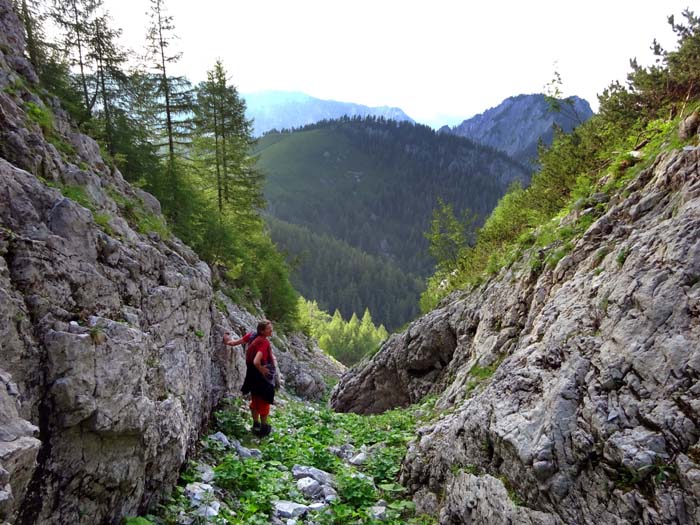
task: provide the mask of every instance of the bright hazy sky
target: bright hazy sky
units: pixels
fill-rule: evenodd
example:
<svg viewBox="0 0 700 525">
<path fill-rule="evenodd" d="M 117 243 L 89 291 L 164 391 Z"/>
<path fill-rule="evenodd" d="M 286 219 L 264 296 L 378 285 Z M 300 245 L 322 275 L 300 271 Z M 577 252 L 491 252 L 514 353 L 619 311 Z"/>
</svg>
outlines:
<svg viewBox="0 0 700 525">
<path fill-rule="evenodd" d="M 247 93 L 268 89 L 298 91 L 320 98 L 374 105 L 398 106 L 414 119 L 434 126 L 458 123 L 499 103 L 504 99 L 515 94 L 541 92 L 557 70 L 562 76 L 564 94 L 584 96 L 597 110 L 597 95 L 614 79 L 624 80 L 632 56 L 647 66 L 653 61 L 649 47 L 655 37 L 667 48 L 673 48 L 676 40 L 665 18 L 674 13 L 678 21 L 690 0 L 478 0 L 318 0 L 164 0 L 179 37 L 176 47 L 184 54 L 176 72 L 197 83 L 220 57 L 240 92 Z M 136 52 L 142 52 L 149 4 L 146 0 L 105 0 L 105 5 L 123 31 L 123 41 Z"/>
</svg>

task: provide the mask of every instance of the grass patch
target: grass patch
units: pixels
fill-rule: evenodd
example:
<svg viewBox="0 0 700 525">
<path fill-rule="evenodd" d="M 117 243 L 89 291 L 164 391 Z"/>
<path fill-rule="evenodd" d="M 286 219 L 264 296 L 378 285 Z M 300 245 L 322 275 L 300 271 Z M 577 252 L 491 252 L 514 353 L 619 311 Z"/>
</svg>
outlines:
<svg viewBox="0 0 700 525">
<path fill-rule="evenodd" d="M 615 486 L 625 492 L 632 490 L 638 490 L 648 496 L 652 496 L 658 488 L 668 483 L 678 483 L 678 474 L 675 464 L 671 463 L 666 463 L 658 458 L 654 463 L 641 468 L 637 470 L 621 466 L 616 472 L 614 480 Z"/>
<path fill-rule="evenodd" d="M 157 216 L 153 214 L 146 214 L 138 218 L 137 231 L 142 234 L 156 233 L 163 239 L 170 239 L 171 233 L 162 217 L 163 216 Z"/>
<path fill-rule="evenodd" d="M 503 484 L 506 489 L 508 496 L 512 503 L 516 506 L 521 506 L 525 503 L 523 499 L 515 490 L 512 485 L 509 481 L 505 476 L 498 476 L 498 478 Z"/>
<path fill-rule="evenodd" d="M 610 251 L 608 247 L 606 246 L 605 246 L 596 251 L 594 262 L 594 267 L 598 267 L 602 262 Z"/>
<path fill-rule="evenodd" d="M 555 268 L 559 261 L 571 252 L 573 248 L 573 244 L 570 242 L 566 242 L 564 245 L 558 248 L 553 251 L 547 256 L 545 260 L 547 267 L 551 268 L 551 269 Z"/>
<path fill-rule="evenodd" d="M 94 344 L 103 344 L 106 340 L 106 336 L 103 330 L 99 327 L 92 327 L 89 332 L 90 336 Z"/>
<path fill-rule="evenodd" d="M 26 102 L 24 106 L 25 112 L 30 121 L 38 125 L 46 136 L 54 131 L 54 117 L 52 111 L 45 106 L 41 106 L 31 101 L 30 102 Z"/>
<path fill-rule="evenodd" d="M 107 193 L 112 198 L 131 227 L 140 233 L 146 235 L 153 232 L 157 234 L 163 239 L 169 239 L 172 235 L 163 217 L 146 211 L 143 203 L 139 200 L 130 198 L 111 188 L 107 188 Z"/>
<path fill-rule="evenodd" d="M 50 133 L 46 137 L 47 141 L 56 147 L 56 149 L 66 157 L 72 157 L 76 155 L 76 152 L 73 146 L 59 137 L 54 134 Z"/>
<path fill-rule="evenodd" d="M 103 213 L 94 213 L 93 216 L 95 223 L 106 233 L 112 237 L 117 237 L 116 233 L 110 225 L 111 217 L 109 214 Z"/>
<path fill-rule="evenodd" d="M 58 185 L 56 186 L 64 196 L 70 199 L 93 212 L 95 211 L 95 206 L 87 194 L 83 187 L 75 185 Z"/>
<path fill-rule="evenodd" d="M 26 85 L 23 79 L 18 75 L 12 82 L 7 84 L 3 89 L 4 92 L 8 94 L 13 96 L 17 96 L 21 93 L 26 90 Z"/>
<path fill-rule="evenodd" d="M 469 374 L 470 379 L 467 383 L 466 388 L 467 392 L 470 393 L 481 384 L 491 378 L 502 362 L 500 358 L 498 361 L 487 367 L 482 367 L 475 365 L 470 369 Z"/>
<path fill-rule="evenodd" d="M 609 304 L 609 297 L 610 293 L 608 292 L 607 292 L 600 301 L 599 306 L 600 311 L 605 315 L 607 315 L 608 308 Z"/>
<path fill-rule="evenodd" d="M 625 247 L 621 249 L 616 258 L 617 263 L 619 267 L 622 267 L 624 264 L 631 251 L 629 247 Z"/>
</svg>

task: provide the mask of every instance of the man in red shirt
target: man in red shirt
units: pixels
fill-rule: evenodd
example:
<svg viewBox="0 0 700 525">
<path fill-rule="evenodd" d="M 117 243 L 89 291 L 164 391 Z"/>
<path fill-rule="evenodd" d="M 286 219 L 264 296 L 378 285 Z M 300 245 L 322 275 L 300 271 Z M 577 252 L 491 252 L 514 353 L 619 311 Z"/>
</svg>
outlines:
<svg viewBox="0 0 700 525">
<path fill-rule="evenodd" d="M 268 339 L 272 334 L 272 325 L 270 321 L 265 320 L 258 323 L 257 334 L 250 333 L 235 341 L 231 341 L 227 332 L 224 336 L 224 344 L 231 346 L 249 343 L 246 352 L 246 376 L 241 390 L 245 394 L 251 392 L 251 399 L 250 408 L 253 421 L 253 432 L 262 437 L 269 435 L 272 427 L 267 423 L 270 410 L 270 406 L 274 401 L 275 387 L 279 387 L 280 381 L 276 359 L 273 353 Z"/>
</svg>

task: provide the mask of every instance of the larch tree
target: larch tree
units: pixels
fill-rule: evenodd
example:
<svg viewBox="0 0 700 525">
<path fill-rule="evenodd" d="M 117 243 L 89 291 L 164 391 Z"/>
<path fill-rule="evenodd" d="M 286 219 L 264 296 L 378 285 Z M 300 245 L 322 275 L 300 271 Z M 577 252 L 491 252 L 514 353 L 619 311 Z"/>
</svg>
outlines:
<svg viewBox="0 0 700 525">
<path fill-rule="evenodd" d="M 90 89 L 89 82 L 90 73 L 92 68 L 92 63 L 89 57 L 89 42 L 94 34 L 95 20 L 102 5 L 103 0 L 53 0 L 53 7 L 50 13 L 51 18 L 63 33 L 63 46 L 72 66 L 78 66 L 78 80 L 88 120 L 92 114 L 92 110 L 97 98 L 97 91 Z"/>
<path fill-rule="evenodd" d="M 155 115 L 162 115 L 160 129 L 164 142 L 157 146 L 166 148 L 167 172 L 171 186 L 171 196 L 175 201 L 178 190 L 176 160 L 178 147 L 189 145 L 191 128 L 192 94 L 189 82 L 183 77 L 174 77 L 169 75 L 170 67 L 181 59 L 181 53 L 169 51 L 175 39 L 173 17 L 166 13 L 164 0 L 150 0 L 150 23 L 147 34 L 148 54 L 158 79 L 155 95 L 157 102 Z M 171 213 L 175 211 L 175 202 L 170 202 Z"/>
<path fill-rule="evenodd" d="M 41 0 L 21 0 L 14 2 L 16 12 L 19 14 L 25 33 L 27 53 L 30 61 L 36 70 L 40 72 L 45 60 L 45 46 L 43 25 L 46 15 L 43 10 L 43 6 Z"/>
<path fill-rule="evenodd" d="M 215 182 L 219 211 L 222 212 L 226 203 L 239 215 L 253 213 L 263 205 L 262 186 L 262 175 L 254 166 L 254 159 L 250 157 L 249 152 L 254 142 L 252 135 L 252 124 L 245 116 L 245 105 L 236 88 L 228 82 L 226 70 L 219 59 L 211 71 L 207 72 L 207 80 L 199 85 L 197 95 L 197 105 L 195 109 L 198 135 L 204 142 L 204 152 L 215 175 Z"/>
</svg>

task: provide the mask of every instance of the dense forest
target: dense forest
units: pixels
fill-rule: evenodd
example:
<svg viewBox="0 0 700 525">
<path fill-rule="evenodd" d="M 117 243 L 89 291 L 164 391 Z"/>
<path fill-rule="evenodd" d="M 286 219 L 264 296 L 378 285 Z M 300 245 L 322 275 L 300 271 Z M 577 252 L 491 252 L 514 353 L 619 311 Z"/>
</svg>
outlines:
<svg viewBox="0 0 700 525">
<path fill-rule="evenodd" d="M 266 175 L 265 195 L 269 204 L 268 213 L 281 220 L 305 226 L 318 233 L 330 235 L 366 252 L 392 260 L 404 271 L 426 276 L 434 266 L 424 234 L 429 227 L 433 211 L 439 199 L 452 205 L 457 213 L 467 208 L 482 218 L 488 215 L 513 180 L 527 183 L 529 172 L 503 154 L 456 136 L 439 134 L 426 126 L 371 117 L 323 121 L 291 132 L 269 133 L 260 140 L 254 152 L 260 156 L 259 165 Z"/>
<path fill-rule="evenodd" d="M 69 161 L 75 151 L 52 132 L 54 119 L 51 108 L 66 107 L 75 126 L 98 141 L 105 159 L 129 181 L 154 194 L 161 203 L 167 226 L 157 217 L 147 217 L 131 202 L 116 202 L 141 233 L 154 232 L 166 237 L 174 233 L 197 251 L 200 257 L 219 270 L 219 286 L 239 301 L 260 301 L 268 317 L 293 327 L 298 320 L 297 294 L 290 283 L 286 263 L 271 241 L 260 212 L 264 204 L 262 176 L 249 152 L 253 143 L 251 122 L 245 119 L 245 106 L 221 61 L 213 61 L 206 80 L 196 85 L 172 72 L 181 55 L 175 51 L 177 35 L 173 18 L 167 13 L 165 0 L 150 0 L 145 50 L 127 50 L 119 44 L 120 33 L 100 0 L 17 0 L 14 5 L 24 24 L 28 57 L 39 77 L 32 89 L 41 99 L 24 101 L 28 116 L 42 127 L 47 138 Z M 47 40 L 49 25 L 57 38 Z M 132 58 L 144 55 L 139 64 Z"/>
<path fill-rule="evenodd" d="M 370 255 L 335 238 L 313 232 L 309 228 L 284 222 L 269 216 L 267 220 L 273 241 L 287 256 L 293 269 L 291 279 L 296 289 L 305 297 L 314 298 L 321 308 L 330 312 L 338 309 L 344 318 L 350 318 L 355 313 L 360 314 L 367 307 L 376 319 L 390 330 L 394 330 L 419 313 L 418 301 L 424 288 L 423 280 L 404 272 L 389 261 L 381 257 Z"/>
<path fill-rule="evenodd" d="M 553 267 L 572 250 L 575 241 L 606 210 L 606 194 L 620 191 L 665 148 L 682 146 L 678 131 L 680 121 L 699 108 L 700 86 L 700 18 L 687 9 L 683 14 L 686 21 L 679 23 L 671 16 L 668 21 L 678 38 L 678 48 L 672 51 L 665 50 L 655 41 L 652 48 L 656 57 L 656 64 L 645 68 L 632 59 L 626 85 L 616 81 L 607 87 L 599 98 L 600 112 L 568 134 L 558 132 L 551 147 L 540 151 L 538 171 L 527 188 L 515 187 L 501 199 L 493 212 L 477 232 L 475 241 L 461 247 L 456 255 L 438 261 L 437 270 L 430 279 L 421 299 L 421 308 L 427 311 L 454 290 L 476 285 L 518 260 L 529 250 L 531 270 L 536 273 L 545 265 Z M 562 228 L 556 219 L 564 217 L 576 210 L 581 212 L 578 220 Z M 555 246 L 543 260 L 538 248 Z M 625 262 L 626 252 L 620 251 L 616 257 L 620 266 Z M 600 253 L 601 259 L 608 253 Z"/>
</svg>

